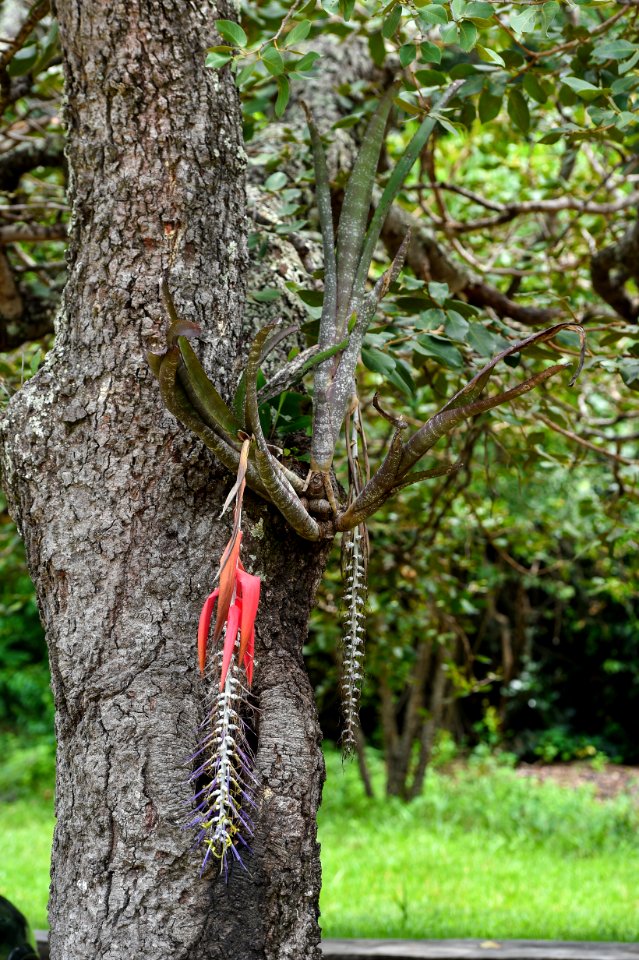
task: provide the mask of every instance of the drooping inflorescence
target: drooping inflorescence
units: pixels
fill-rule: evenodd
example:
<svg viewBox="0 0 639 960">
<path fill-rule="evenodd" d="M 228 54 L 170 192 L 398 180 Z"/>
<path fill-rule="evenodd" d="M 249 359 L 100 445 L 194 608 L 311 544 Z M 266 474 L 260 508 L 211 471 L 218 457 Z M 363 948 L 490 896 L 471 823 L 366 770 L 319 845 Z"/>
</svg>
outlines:
<svg viewBox="0 0 639 960">
<path fill-rule="evenodd" d="M 342 535 L 342 553 L 341 562 L 344 587 L 344 627 L 342 639 L 342 670 L 341 687 L 343 720 L 342 747 L 344 754 L 352 753 L 356 746 L 357 731 L 359 724 L 359 704 L 362 684 L 365 647 L 365 618 L 364 611 L 367 593 L 368 539 L 366 525 L 362 522 Z M 360 416 L 359 406 L 356 401 L 346 419 L 347 447 L 349 475 L 349 503 L 356 498 L 369 477 L 369 469 L 365 436 Z"/>
<path fill-rule="evenodd" d="M 239 668 L 234 664 L 229 668 L 222 690 L 217 681 L 213 687 L 214 691 L 206 718 L 201 728 L 202 738 L 192 759 L 195 767 L 189 779 L 194 791 L 195 812 L 187 826 L 196 830 L 196 843 L 205 849 L 202 872 L 211 857 L 220 861 L 220 870 L 228 877 L 229 854 L 243 866 L 240 847 L 246 848 L 253 831 L 250 810 L 255 807 L 254 793 L 257 781 L 253 772 L 253 756 L 247 741 L 245 721 L 242 715 L 248 692 L 242 680 Z M 222 652 L 216 657 L 215 678 L 216 682 L 222 669 Z"/>
<path fill-rule="evenodd" d="M 196 812 L 188 825 L 197 830 L 196 843 L 205 846 L 203 870 L 211 856 L 220 860 L 222 872 L 228 877 L 229 853 L 242 864 L 238 844 L 248 847 L 248 838 L 252 835 L 251 808 L 255 806 L 253 794 L 257 782 L 253 770 L 253 756 L 247 741 L 245 719 L 254 666 L 255 622 L 260 596 L 260 578 L 246 572 L 240 558 L 242 507 L 250 443 L 247 438 L 242 445 L 237 479 L 225 502 L 222 513 L 235 501 L 233 531 L 220 559 L 219 585 L 205 600 L 200 617 L 198 632 L 198 653 L 200 672 L 211 685 L 212 697 L 202 729 L 202 739 L 191 761 L 195 767 L 189 779 L 193 787 Z M 213 612 L 217 604 L 213 643 L 221 642 L 221 647 L 213 658 L 213 668 L 207 672 L 207 650 Z"/>
<path fill-rule="evenodd" d="M 363 667 L 365 648 L 365 625 L 364 608 L 366 600 L 366 555 L 364 541 L 366 532 L 359 526 L 343 535 L 342 543 L 342 563 L 344 582 L 344 592 L 343 596 L 345 605 L 342 659 L 342 705 L 344 725 L 342 736 L 342 748 L 345 754 L 351 753 L 355 748 L 357 731 L 359 723 L 358 711 L 363 677 Z"/>
</svg>

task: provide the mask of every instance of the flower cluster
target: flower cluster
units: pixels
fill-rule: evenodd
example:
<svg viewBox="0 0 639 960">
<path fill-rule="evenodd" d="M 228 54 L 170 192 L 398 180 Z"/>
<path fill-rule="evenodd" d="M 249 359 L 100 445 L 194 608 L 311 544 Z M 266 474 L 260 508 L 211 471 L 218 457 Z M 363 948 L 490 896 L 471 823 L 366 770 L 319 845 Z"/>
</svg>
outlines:
<svg viewBox="0 0 639 960">
<path fill-rule="evenodd" d="M 191 761 L 195 767 L 189 779 L 194 789 L 195 814 L 188 825 L 197 830 L 196 843 L 206 847 L 202 871 L 212 855 L 221 861 L 221 868 L 227 876 L 229 852 L 242 864 L 237 844 L 246 846 L 253 829 L 249 809 L 255 806 L 253 794 L 256 782 L 253 772 L 253 757 L 247 742 L 242 710 L 253 678 L 255 637 L 255 620 L 259 603 L 261 579 L 247 572 L 240 559 L 242 536 L 240 526 L 249 444 L 247 439 L 243 444 L 237 480 L 224 505 L 223 514 L 235 497 L 235 513 L 233 531 L 220 561 L 219 585 L 205 600 L 200 617 L 198 631 L 198 655 L 200 671 L 205 676 L 208 643 L 214 609 L 217 605 L 212 641 L 215 645 L 222 639 L 222 648 L 216 653 L 214 673 L 217 689 L 213 694 L 207 717 L 202 727 L 202 739 Z"/>
<path fill-rule="evenodd" d="M 253 834 L 249 810 L 255 806 L 253 795 L 256 782 L 252 769 L 253 758 L 246 740 L 245 726 L 239 711 L 245 694 L 237 665 L 232 665 L 228 671 L 223 688 L 214 694 L 208 716 L 203 727 L 203 738 L 193 759 L 200 761 L 189 778 L 194 788 L 195 813 L 188 826 L 197 830 L 196 844 L 205 848 L 202 872 L 211 856 L 220 860 L 222 870 L 228 875 L 228 853 L 242 865 L 238 844 L 248 847 L 248 838 Z M 221 670 L 221 653 L 218 660 Z"/>
<path fill-rule="evenodd" d="M 345 754 L 352 752 L 356 745 L 357 730 L 359 725 L 359 704 L 363 674 L 363 666 L 365 647 L 365 618 L 364 609 L 366 598 L 366 561 L 365 536 L 359 526 L 343 535 L 342 548 L 343 557 L 342 562 L 345 584 L 343 597 L 345 605 L 342 656 L 342 704 L 344 723 L 342 738 L 342 748 Z"/>
</svg>

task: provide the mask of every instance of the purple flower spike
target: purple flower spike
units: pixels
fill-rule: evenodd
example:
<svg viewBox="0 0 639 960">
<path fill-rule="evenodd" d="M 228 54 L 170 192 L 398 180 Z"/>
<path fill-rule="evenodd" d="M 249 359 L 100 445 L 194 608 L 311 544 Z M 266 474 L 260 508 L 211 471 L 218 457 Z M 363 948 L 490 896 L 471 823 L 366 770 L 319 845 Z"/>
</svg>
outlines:
<svg viewBox="0 0 639 960">
<path fill-rule="evenodd" d="M 256 806 L 253 794 L 257 782 L 252 769 L 253 757 L 245 736 L 245 725 L 240 715 L 241 706 L 248 693 L 240 680 L 240 669 L 233 663 L 228 669 L 222 689 L 213 696 L 208 716 L 201 730 L 202 738 L 190 761 L 199 763 L 197 769 L 191 773 L 189 780 L 194 789 L 193 801 L 195 808 L 188 827 L 196 830 L 196 845 L 206 848 L 201 870 L 202 874 L 211 857 L 220 861 L 220 870 L 228 880 L 229 862 L 236 860 L 246 870 L 237 847 L 240 843 L 248 850 L 247 837 L 253 836 L 253 825 L 248 811 Z M 222 667 L 220 654 L 217 658 L 219 673 Z"/>
</svg>

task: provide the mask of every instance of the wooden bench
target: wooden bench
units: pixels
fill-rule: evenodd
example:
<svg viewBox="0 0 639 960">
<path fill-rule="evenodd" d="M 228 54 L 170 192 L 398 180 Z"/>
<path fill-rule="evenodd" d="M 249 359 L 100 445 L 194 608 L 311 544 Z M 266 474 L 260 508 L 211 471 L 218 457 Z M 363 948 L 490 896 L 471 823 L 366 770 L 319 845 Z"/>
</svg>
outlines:
<svg viewBox="0 0 639 960">
<path fill-rule="evenodd" d="M 639 960 L 639 944 L 593 942 L 567 942 L 516 940 L 500 941 L 480 940 L 326 940 L 322 942 L 323 956 L 329 960 Z M 48 935 L 46 931 L 34 931 L 41 960 L 49 960 Z"/>
<path fill-rule="evenodd" d="M 491 940 L 344 940 L 325 940 L 322 945 L 324 957 L 331 960 L 403 960 L 639 960 L 639 945 L 633 944 L 594 942 L 565 942 L 518 940 L 497 941 Z"/>
</svg>

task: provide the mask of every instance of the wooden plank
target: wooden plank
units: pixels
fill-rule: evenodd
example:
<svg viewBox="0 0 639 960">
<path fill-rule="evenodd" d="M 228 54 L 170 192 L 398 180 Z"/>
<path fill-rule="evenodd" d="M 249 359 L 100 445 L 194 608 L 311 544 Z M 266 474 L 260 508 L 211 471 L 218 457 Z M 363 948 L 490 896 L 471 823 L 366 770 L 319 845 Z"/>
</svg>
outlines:
<svg viewBox="0 0 639 960">
<path fill-rule="evenodd" d="M 639 960 L 639 944 L 595 942 L 568 942 L 517 940 L 503 941 L 462 939 L 464 940 L 327 940 L 322 942 L 322 952 L 326 960 Z M 41 960 L 49 960 L 48 932 L 36 930 L 35 936 Z"/>
<path fill-rule="evenodd" d="M 49 960 L 50 957 L 48 939 L 48 931 L 44 930 L 35 930 L 34 935 L 40 960 Z"/>
<path fill-rule="evenodd" d="M 502 941 L 482 940 L 327 940 L 322 943 L 323 956 L 329 960 L 639 960 L 639 945 L 634 944 L 595 942 L 567 942 L 516 940 Z"/>
</svg>

